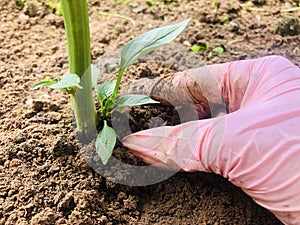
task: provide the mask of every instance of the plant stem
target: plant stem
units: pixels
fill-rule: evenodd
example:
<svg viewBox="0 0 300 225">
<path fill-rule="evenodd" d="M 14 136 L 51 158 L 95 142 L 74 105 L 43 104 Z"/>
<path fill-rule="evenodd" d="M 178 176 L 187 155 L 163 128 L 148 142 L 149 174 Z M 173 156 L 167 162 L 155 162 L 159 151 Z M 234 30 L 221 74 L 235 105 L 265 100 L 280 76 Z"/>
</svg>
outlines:
<svg viewBox="0 0 300 225">
<path fill-rule="evenodd" d="M 69 73 L 77 74 L 81 79 L 80 85 L 82 89 L 77 89 L 71 96 L 72 104 L 75 114 L 77 128 L 84 138 L 90 139 L 94 132 L 96 115 L 92 91 L 91 63 L 90 46 L 90 37 L 88 13 L 87 0 L 61 0 L 62 9 L 64 20 L 68 45 Z"/>
<path fill-rule="evenodd" d="M 126 68 L 120 68 L 118 72 L 118 75 L 115 87 L 113 92 L 112 97 L 113 100 L 116 99 L 120 85 L 122 76 L 125 69 Z"/>
</svg>

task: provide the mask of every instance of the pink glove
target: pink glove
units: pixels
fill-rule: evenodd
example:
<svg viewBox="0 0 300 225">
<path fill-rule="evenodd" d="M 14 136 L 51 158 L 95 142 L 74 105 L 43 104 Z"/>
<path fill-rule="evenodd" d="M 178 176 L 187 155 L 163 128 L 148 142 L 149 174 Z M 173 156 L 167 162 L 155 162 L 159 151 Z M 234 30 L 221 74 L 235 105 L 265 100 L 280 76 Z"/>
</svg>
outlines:
<svg viewBox="0 0 300 225">
<path fill-rule="evenodd" d="M 285 224 L 300 224 L 300 69 L 282 56 L 269 56 L 263 58 L 233 62 L 190 70 L 175 75 L 181 78 L 181 83 L 187 77 L 204 81 L 208 73 L 213 74 L 219 87 L 204 87 L 203 94 L 209 101 L 209 96 L 217 96 L 220 89 L 225 102 L 228 114 L 219 116 L 211 119 L 191 121 L 174 127 L 161 127 L 143 131 L 124 137 L 123 144 L 149 164 L 161 163 L 158 165 L 170 169 L 180 169 L 187 172 L 198 171 L 213 172 L 229 179 L 232 183 L 241 188 L 260 205 L 268 209 Z"/>
</svg>

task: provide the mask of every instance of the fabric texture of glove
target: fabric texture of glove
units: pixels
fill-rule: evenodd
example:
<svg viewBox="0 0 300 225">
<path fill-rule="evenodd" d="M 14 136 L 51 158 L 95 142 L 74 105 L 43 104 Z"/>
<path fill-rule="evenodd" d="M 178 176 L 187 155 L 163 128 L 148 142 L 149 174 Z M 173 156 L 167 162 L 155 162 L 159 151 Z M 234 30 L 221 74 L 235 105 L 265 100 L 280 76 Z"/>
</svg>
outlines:
<svg viewBox="0 0 300 225">
<path fill-rule="evenodd" d="M 151 165 L 161 161 L 166 169 L 175 169 L 189 172 L 198 171 L 212 172 L 223 176 L 235 185 L 240 187 L 260 205 L 269 210 L 285 224 L 293 225 L 300 224 L 300 74 L 300 68 L 281 56 L 268 56 L 259 59 L 239 61 L 208 66 L 204 68 L 189 70 L 178 74 L 178 76 L 190 76 L 202 85 L 203 95 L 211 102 L 217 99 L 214 103 L 221 104 L 219 94 L 223 97 L 228 114 L 209 119 L 188 122 L 172 127 L 161 127 L 143 131 L 125 137 L 123 143 L 135 154 Z M 216 88 L 203 85 L 207 73 L 212 74 L 216 82 Z"/>
</svg>

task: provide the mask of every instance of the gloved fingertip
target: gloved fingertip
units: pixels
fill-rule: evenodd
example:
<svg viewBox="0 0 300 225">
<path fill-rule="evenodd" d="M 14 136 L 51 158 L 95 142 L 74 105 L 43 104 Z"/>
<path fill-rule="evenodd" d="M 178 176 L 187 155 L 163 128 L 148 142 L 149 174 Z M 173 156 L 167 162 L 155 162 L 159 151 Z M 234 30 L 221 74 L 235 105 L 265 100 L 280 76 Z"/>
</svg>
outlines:
<svg viewBox="0 0 300 225">
<path fill-rule="evenodd" d="M 122 141 L 123 144 L 125 145 L 129 143 L 139 144 L 140 142 L 147 141 L 151 135 L 151 131 L 147 130 L 143 130 L 145 131 L 142 131 L 135 133 L 129 135 L 124 137 Z"/>
<path fill-rule="evenodd" d="M 130 145 L 130 146 L 134 146 L 138 148 L 145 149 L 154 149 L 163 141 L 166 136 L 166 127 L 156 127 L 158 128 L 154 128 L 146 130 L 131 134 L 123 138 L 122 142 L 126 147 Z"/>
<path fill-rule="evenodd" d="M 123 138 L 122 143 L 125 147 L 138 151 L 149 151 L 149 148 L 145 146 L 151 146 L 147 145 L 144 144 L 149 140 L 149 136 L 147 134 L 143 135 L 132 134 Z"/>
<path fill-rule="evenodd" d="M 137 156 L 139 157 L 145 162 L 149 164 L 154 164 L 160 161 L 156 159 L 156 157 L 151 145 L 151 136 L 143 135 L 132 134 L 127 136 L 121 141 L 126 148 Z M 150 140 L 150 144 L 149 142 Z"/>
</svg>

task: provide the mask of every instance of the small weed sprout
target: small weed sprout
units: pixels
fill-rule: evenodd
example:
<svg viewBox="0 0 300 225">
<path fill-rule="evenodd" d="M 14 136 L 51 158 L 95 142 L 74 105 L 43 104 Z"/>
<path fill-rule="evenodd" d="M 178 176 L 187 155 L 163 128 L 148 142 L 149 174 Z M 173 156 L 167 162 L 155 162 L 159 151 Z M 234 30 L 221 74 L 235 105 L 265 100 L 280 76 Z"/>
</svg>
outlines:
<svg viewBox="0 0 300 225">
<path fill-rule="evenodd" d="M 62 13 L 61 3 L 60 0 L 48 0 L 49 4 L 48 2 L 48 9 L 51 11 L 55 11 L 55 14 L 59 16 L 62 16 L 63 11 Z"/>
<path fill-rule="evenodd" d="M 195 52 L 204 51 L 208 52 L 208 55 L 207 55 L 209 58 L 213 56 L 213 53 L 222 54 L 225 50 L 224 46 L 222 44 L 218 44 L 216 47 L 211 50 L 209 42 L 208 41 L 204 44 L 206 45 L 195 45 L 191 47 L 191 50 Z"/>
<path fill-rule="evenodd" d="M 23 8 L 25 4 L 26 0 L 18 0 L 16 4 L 20 7 Z"/>
<path fill-rule="evenodd" d="M 107 118 L 109 118 L 112 112 L 121 108 L 146 104 L 159 103 L 149 97 L 144 95 L 135 95 L 131 94 L 118 97 L 118 93 L 120 86 L 122 76 L 126 68 L 130 66 L 141 56 L 161 46 L 169 43 L 175 39 L 184 29 L 187 25 L 190 19 L 185 20 L 179 23 L 154 29 L 143 34 L 127 43 L 122 49 L 121 54 L 121 61 L 116 81 L 103 83 L 100 87 L 97 87 L 97 82 L 98 71 L 90 62 L 90 43 L 89 28 L 87 4 L 87 0 L 61 0 L 62 8 L 66 30 L 68 44 L 69 68 L 70 73 L 63 76 L 59 81 L 55 81 L 48 79 L 39 82 L 30 89 L 35 90 L 43 86 L 47 86 L 53 89 L 59 89 L 70 94 L 74 111 L 78 130 L 87 138 L 93 136 L 93 127 L 95 127 L 96 114 L 92 91 L 92 86 L 96 89 L 98 98 L 100 105 L 98 112 L 103 121 L 103 127 L 97 136 L 96 141 L 96 151 L 105 165 L 111 156 L 116 142 L 116 133 L 113 128 L 108 125 Z"/>
</svg>

